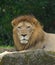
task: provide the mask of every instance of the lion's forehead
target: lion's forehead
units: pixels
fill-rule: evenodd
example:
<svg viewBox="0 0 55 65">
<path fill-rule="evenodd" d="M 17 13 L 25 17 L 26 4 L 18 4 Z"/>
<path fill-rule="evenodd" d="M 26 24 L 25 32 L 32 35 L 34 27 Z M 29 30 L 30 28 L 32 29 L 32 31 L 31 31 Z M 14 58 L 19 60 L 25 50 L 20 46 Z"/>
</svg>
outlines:
<svg viewBox="0 0 55 65">
<path fill-rule="evenodd" d="M 23 21 L 19 23 L 18 26 L 32 26 L 32 24 L 26 21 L 24 23 Z"/>
<path fill-rule="evenodd" d="M 21 22 L 17 25 L 20 26 L 24 25 L 23 24 L 23 22 Z"/>
</svg>

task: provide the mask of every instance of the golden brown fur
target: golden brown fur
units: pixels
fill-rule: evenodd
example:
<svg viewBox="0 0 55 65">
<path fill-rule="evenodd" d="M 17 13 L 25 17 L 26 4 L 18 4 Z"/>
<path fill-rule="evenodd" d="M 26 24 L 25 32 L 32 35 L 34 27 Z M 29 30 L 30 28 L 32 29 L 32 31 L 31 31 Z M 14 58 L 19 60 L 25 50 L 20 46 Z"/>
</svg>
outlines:
<svg viewBox="0 0 55 65">
<path fill-rule="evenodd" d="M 42 27 L 39 22 L 34 16 L 28 15 L 23 15 L 25 16 L 20 16 L 16 18 L 12 21 L 13 30 L 13 34 L 14 44 L 15 45 L 17 50 L 21 50 L 32 49 L 43 49 L 44 48 L 46 50 L 53 50 L 54 49 L 55 51 L 55 46 L 53 49 L 54 44 L 55 45 L 54 43 L 53 47 L 51 43 L 50 41 L 49 43 L 49 39 L 53 40 L 50 38 L 52 37 L 55 36 L 54 33 L 53 35 L 51 34 L 49 34 L 43 31 Z M 29 40 L 28 44 L 21 44 L 18 37 L 17 32 L 18 31 L 14 28 L 18 26 L 17 25 L 21 22 L 23 21 L 26 21 L 30 23 L 32 25 L 34 25 L 34 29 L 35 27 L 34 31 L 31 36 Z M 55 42 L 54 40 L 53 42 L 55 43 Z M 51 46 L 52 46 L 52 48 L 50 48 Z M 55 37 L 54 38 L 55 41 L 55 38 Z M 50 46 L 50 44 L 51 44 L 51 45 Z"/>
</svg>

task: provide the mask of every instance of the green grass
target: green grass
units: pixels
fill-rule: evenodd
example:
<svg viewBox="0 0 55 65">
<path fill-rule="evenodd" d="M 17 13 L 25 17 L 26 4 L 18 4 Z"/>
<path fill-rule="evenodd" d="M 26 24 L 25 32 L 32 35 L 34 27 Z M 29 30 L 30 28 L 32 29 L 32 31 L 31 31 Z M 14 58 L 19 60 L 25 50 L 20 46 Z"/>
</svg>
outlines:
<svg viewBox="0 0 55 65">
<path fill-rule="evenodd" d="M 8 46 L 10 45 L 6 46 L 2 45 L 1 47 L 0 45 L 0 48 L 14 48 L 14 46 Z"/>
</svg>

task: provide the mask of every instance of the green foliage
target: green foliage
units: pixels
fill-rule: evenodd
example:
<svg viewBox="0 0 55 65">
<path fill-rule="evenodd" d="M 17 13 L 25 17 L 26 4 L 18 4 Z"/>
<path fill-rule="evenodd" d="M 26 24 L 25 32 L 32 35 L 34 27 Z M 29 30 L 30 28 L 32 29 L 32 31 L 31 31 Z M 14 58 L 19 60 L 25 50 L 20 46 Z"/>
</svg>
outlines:
<svg viewBox="0 0 55 65">
<path fill-rule="evenodd" d="M 55 28 L 54 30 L 55 24 L 55 0 L 34 0 L 36 1 L 32 0 L 0 0 L 0 45 L 3 45 L 1 44 L 6 45 L 13 45 L 12 36 L 12 28 L 11 23 L 12 19 L 20 15 L 26 14 L 30 14 L 36 16 L 36 17 L 40 22 L 41 20 L 41 23 L 45 26 L 44 29 L 49 32 L 55 32 Z"/>
</svg>

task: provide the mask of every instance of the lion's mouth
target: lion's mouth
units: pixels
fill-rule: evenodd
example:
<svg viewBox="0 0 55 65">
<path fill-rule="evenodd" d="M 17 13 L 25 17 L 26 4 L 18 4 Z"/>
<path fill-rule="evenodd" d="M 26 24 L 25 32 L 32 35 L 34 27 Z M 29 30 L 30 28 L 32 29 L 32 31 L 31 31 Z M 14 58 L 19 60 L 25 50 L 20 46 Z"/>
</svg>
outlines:
<svg viewBox="0 0 55 65">
<path fill-rule="evenodd" d="M 22 43 L 20 44 L 27 44 L 28 42 L 28 40 L 24 39 L 19 41 Z"/>
<path fill-rule="evenodd" d="M 19 39 L 20 39 L 20 43 L 23 44 L 27 44 L 28 43 L 28 39 L 30 38 L 21 36 Z"/>
</svg>

